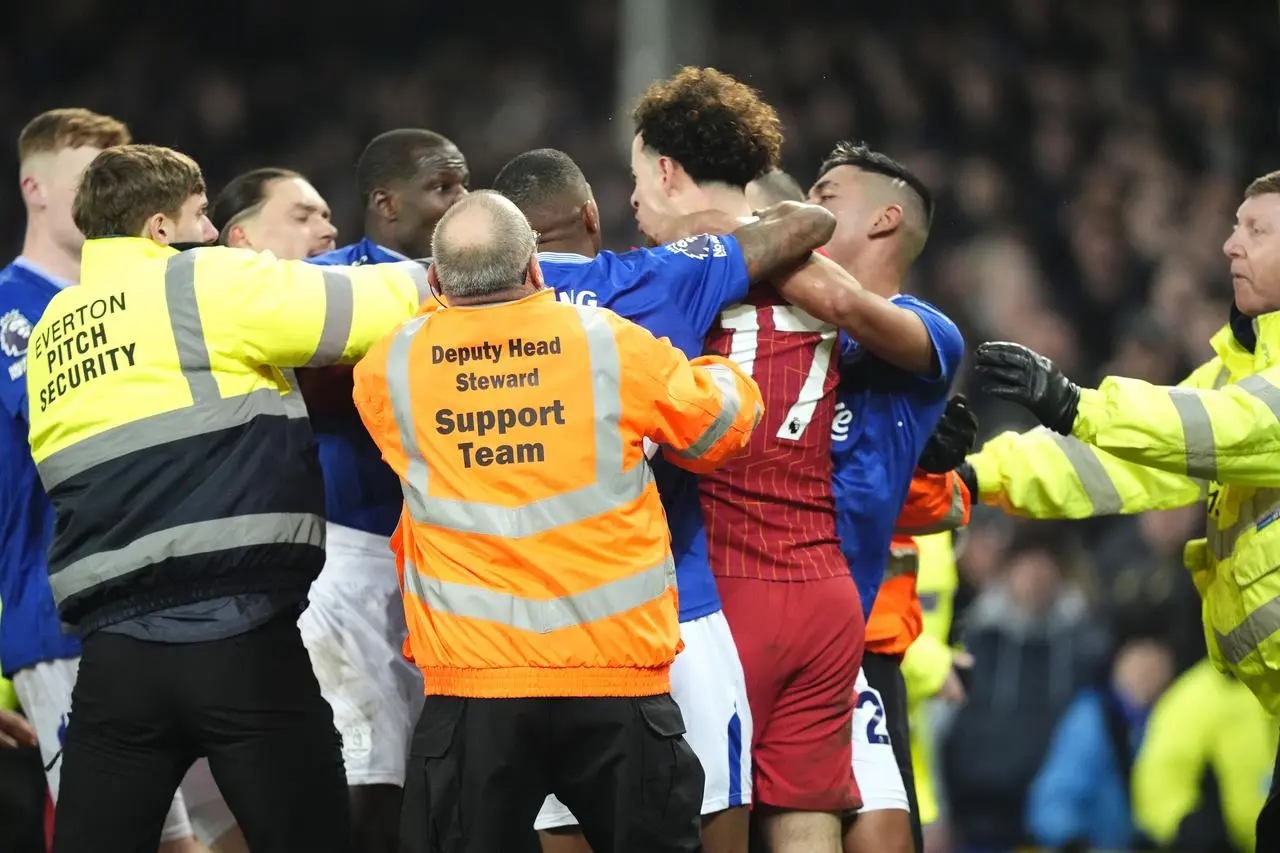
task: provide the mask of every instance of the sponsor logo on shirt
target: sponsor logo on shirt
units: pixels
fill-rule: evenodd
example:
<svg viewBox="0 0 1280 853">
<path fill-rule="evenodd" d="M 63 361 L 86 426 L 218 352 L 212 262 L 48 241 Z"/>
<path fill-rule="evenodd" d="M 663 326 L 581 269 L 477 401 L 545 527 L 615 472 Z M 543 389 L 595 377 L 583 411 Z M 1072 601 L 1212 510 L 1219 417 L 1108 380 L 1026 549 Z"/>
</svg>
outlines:
<svg viewBox="0 0 1280 853">
<path fill-rule="evenodd" d="M 851 423 L 853 419 L 853 414 L 843 402 L 838 402 L 836 406 L 832 423 L 832 440 L 837 443 L 842 441 L 848 437 Z"/>
<path fill-rule="evenodd" d="M 723 258 L 727 256 L 727 251 L 722 240 L 718 236 L 707 234 L 682 238 L 669 244 L 665 247 L 672 253 L 682 254 L 696 260 L 704 260 L 709 257 Z"/>
<path fill-rule="evenodd" d="M 0 350 L 4 355 L 14 358 L 22 356 L 26 353 L 32 329 L 32 325 L 22 313 L 15 309 L 4 314 L 0 319 Z"/>
</svg>

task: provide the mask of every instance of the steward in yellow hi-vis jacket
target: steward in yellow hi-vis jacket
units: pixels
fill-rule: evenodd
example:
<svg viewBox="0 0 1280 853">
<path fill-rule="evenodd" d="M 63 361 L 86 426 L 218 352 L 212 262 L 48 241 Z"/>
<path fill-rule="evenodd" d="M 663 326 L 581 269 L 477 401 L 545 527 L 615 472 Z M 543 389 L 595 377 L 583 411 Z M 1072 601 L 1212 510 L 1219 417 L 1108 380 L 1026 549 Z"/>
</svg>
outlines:
<svg viewBox="0 0 1280 853">
<path fill-rule="evenodd" d="M 1271 714 L 1280 713 L 1280 380 L 1280 171 L 1256 179 L 1247 189 L 1232 233 L 1222 248 L 1230 261 L 1235 299 L 1230 322 L 1210 340 L 1216 355 L 1175 388 L 1154 386 L 1135 379 L 1107 377 L 1097 389 L 1079 389 L 1044 357 L 1013 343 L 984 344 L 976 353 L 981 387 L 1027 407 L 1048 429 L 1020 435 L 1005 433 L 968 460 L 982 500 L 1015 513 L 1041 518 L 1081 517 L 1185 506 L 1208 498 L 1207 537 L 1187 544 L 1183 558 L 1201 597 L 1205 637 L 1211 661 L 1249 687 Z M 1257 850 L 1280 850 L 1280 806 L 1274 790 L 1259 819 Z"/>
<path fill-rule="evenodd" d="M 155 849 L 166 810 L 189 764 L 206 754 L 249 844 L 256 851 L 346 851 L 350 830 L 345 775 L 331 709 L 322 697 L 296 624 L 310 584 L 324 564 L 324 500 L 317 450 L 290 368 L 354 361 L 396 324 L 415 314 L 426 290 L 425 271 L 418 263 L 328 269 L 221 246 L 179 251 L 172 242 L 208 241 L 215 233 L 204 214 L 205 187 L 198 166 L 183 154 L 155 146 L 129 145 L 106 150 L 86 170 L 73 206 L 76 225 L 85 233 L 80 284 L 57 293 L 30 334 L 27 369 L 31 450 L 57 518 L 48 561 L 52 588 L 63 621 L 83 635 L 83 651 L 64 748 L 56 831 L 59 851 Z"/>
<path fill-rule="evenodd" d="M 447 851 L 519 850 L 545 797 L 553 792 L 575 814 L 592 849 L 672 851 L 698 848 L 703 772 L 686 742 L 679 709 L 670 696 L 669 668 L 680 646 L 675 570 L 667 523 L 643 444 L 649 439 L 697 470 L 710 470 L 744 449 L 763 410 L 759 389 L 749 375 L 723 357 L 705 356 L 689 361 L 680 350 L 606 309 L 562 303 L 544 283 L 535 255 L 537 236 L 514 203 L 493 192 L 473 193 L 446 212 L 435 232 L 433 273 L 449 306 L 425 312 L 376 347 L 355 367 L 355 402 L 368 430 L 401 480 L 406 503 L 393 542 L 398 555 L 412 658 L 423 672 L 427 696 L 411 749 L 409 776 L 427 779 L 426 803 L 406 796 L 404 812 L 424 819 Z"/>
</svg>

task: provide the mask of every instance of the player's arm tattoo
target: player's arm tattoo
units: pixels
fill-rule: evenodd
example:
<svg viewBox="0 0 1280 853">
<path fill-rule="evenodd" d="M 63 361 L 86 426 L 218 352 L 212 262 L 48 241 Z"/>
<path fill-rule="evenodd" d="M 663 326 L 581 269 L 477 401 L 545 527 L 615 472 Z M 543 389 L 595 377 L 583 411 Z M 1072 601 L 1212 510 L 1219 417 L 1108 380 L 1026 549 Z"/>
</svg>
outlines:
<svg viewBox="0 0 1280 853">
<path fill-rule="evenodd" d="M 784 202 L 762 212 L 760 220 L 741 226 L 733 234 L 739 245 L 746 263 L 749 280 L 753 283 L 765 280 L 792 269 L 808 258 L 813 250 L 825 244 L 833 234 L 836 224 L 835 217 L 821 206 L 792 202 Z"/>
</svg>

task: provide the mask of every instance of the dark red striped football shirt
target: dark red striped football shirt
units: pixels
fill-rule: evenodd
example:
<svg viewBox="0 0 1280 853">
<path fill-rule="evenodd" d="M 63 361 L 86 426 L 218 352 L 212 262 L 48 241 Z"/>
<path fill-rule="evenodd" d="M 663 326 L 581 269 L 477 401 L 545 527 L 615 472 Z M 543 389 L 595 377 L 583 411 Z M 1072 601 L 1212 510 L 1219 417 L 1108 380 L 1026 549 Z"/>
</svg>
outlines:
<svg viewBox="0 0 1280 853">
<path fill-rule="evenodd" d="M 712 571 L 716 576 L 784 581 L 812 580 L 847 575 L 849 571 L 839 548 L 832 488 L 831 433 L 839 374 L 837 329 L 782 301 L 770 286 L 754 288 L 744 303 L 724 310 L 707 338 L 706 351 L 730 358 L 755 378 L 761 390 L 766 410 L 745 451 L 726 466 L 699 479 Z"/>
</svg>

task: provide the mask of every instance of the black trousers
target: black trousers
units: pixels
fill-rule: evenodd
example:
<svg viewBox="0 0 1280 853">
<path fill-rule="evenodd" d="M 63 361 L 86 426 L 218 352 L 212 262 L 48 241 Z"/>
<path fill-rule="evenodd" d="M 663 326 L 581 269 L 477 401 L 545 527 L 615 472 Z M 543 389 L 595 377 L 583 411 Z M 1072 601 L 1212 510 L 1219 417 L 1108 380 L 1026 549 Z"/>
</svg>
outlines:
<svg viewBox="0 0 1280 853">
<path fill-rule="evenodd" d="M 507 853 L 539 849 L 532 825 L 546 795 L 554 792 L 573 813 L 594 853 L 671 853 L 701 850 L 700 823 L 704 776 L 700 763 L 683 738 L 685 728 L 679 709 L 669 695 L 638 698 L 474 699 L 428 695 L 411 743 L 402 816 L 401 845 L 409 853 Z"/>
<path fill-rule="evenodd" d="M 900 661 L 897 657 L 867 652 L 863 659 L 863 670 L 869 685 L 879 691 L 884 707 L 886 728 L 890 738 L 895 760 L 901 773 L 910 808 L 911 829 L 916 853 L 923 853 L 923 839 L 910 745 L 910 732 L 908 706 L 905 682 L 900 669 Z"/>
<path fill-rule="evenodd" d="M 0 746 L 0 850 L 4 853 L 45 853 L 44 820 L 47 786 L 39 750 L 33 747 L 5 748 Z"/>
<path fill-rule="evenodd" d="M 181 644 L 152 643 L 98 631 L 85 639 L 66 735 L 54 840 L 54 853 L 155 853 L 163 821 L 178 784 L 193 761 L 207 755 L 216 782 L 254 853 L 350 853 L 351 836 L 348 797 L 340 741 L 329 704 L 323 699 L 292 613 L 244 634 L 216 642 Z"/>
<path fill-rule="evenodd" d="M 1280 752 L 1278 752 L 1273 772 L 1270 792 L 1256 823 L 1256 842 L 1255 849 L 1260 853 L 1264 851 L 1280 851 Z"/>
</svg>

